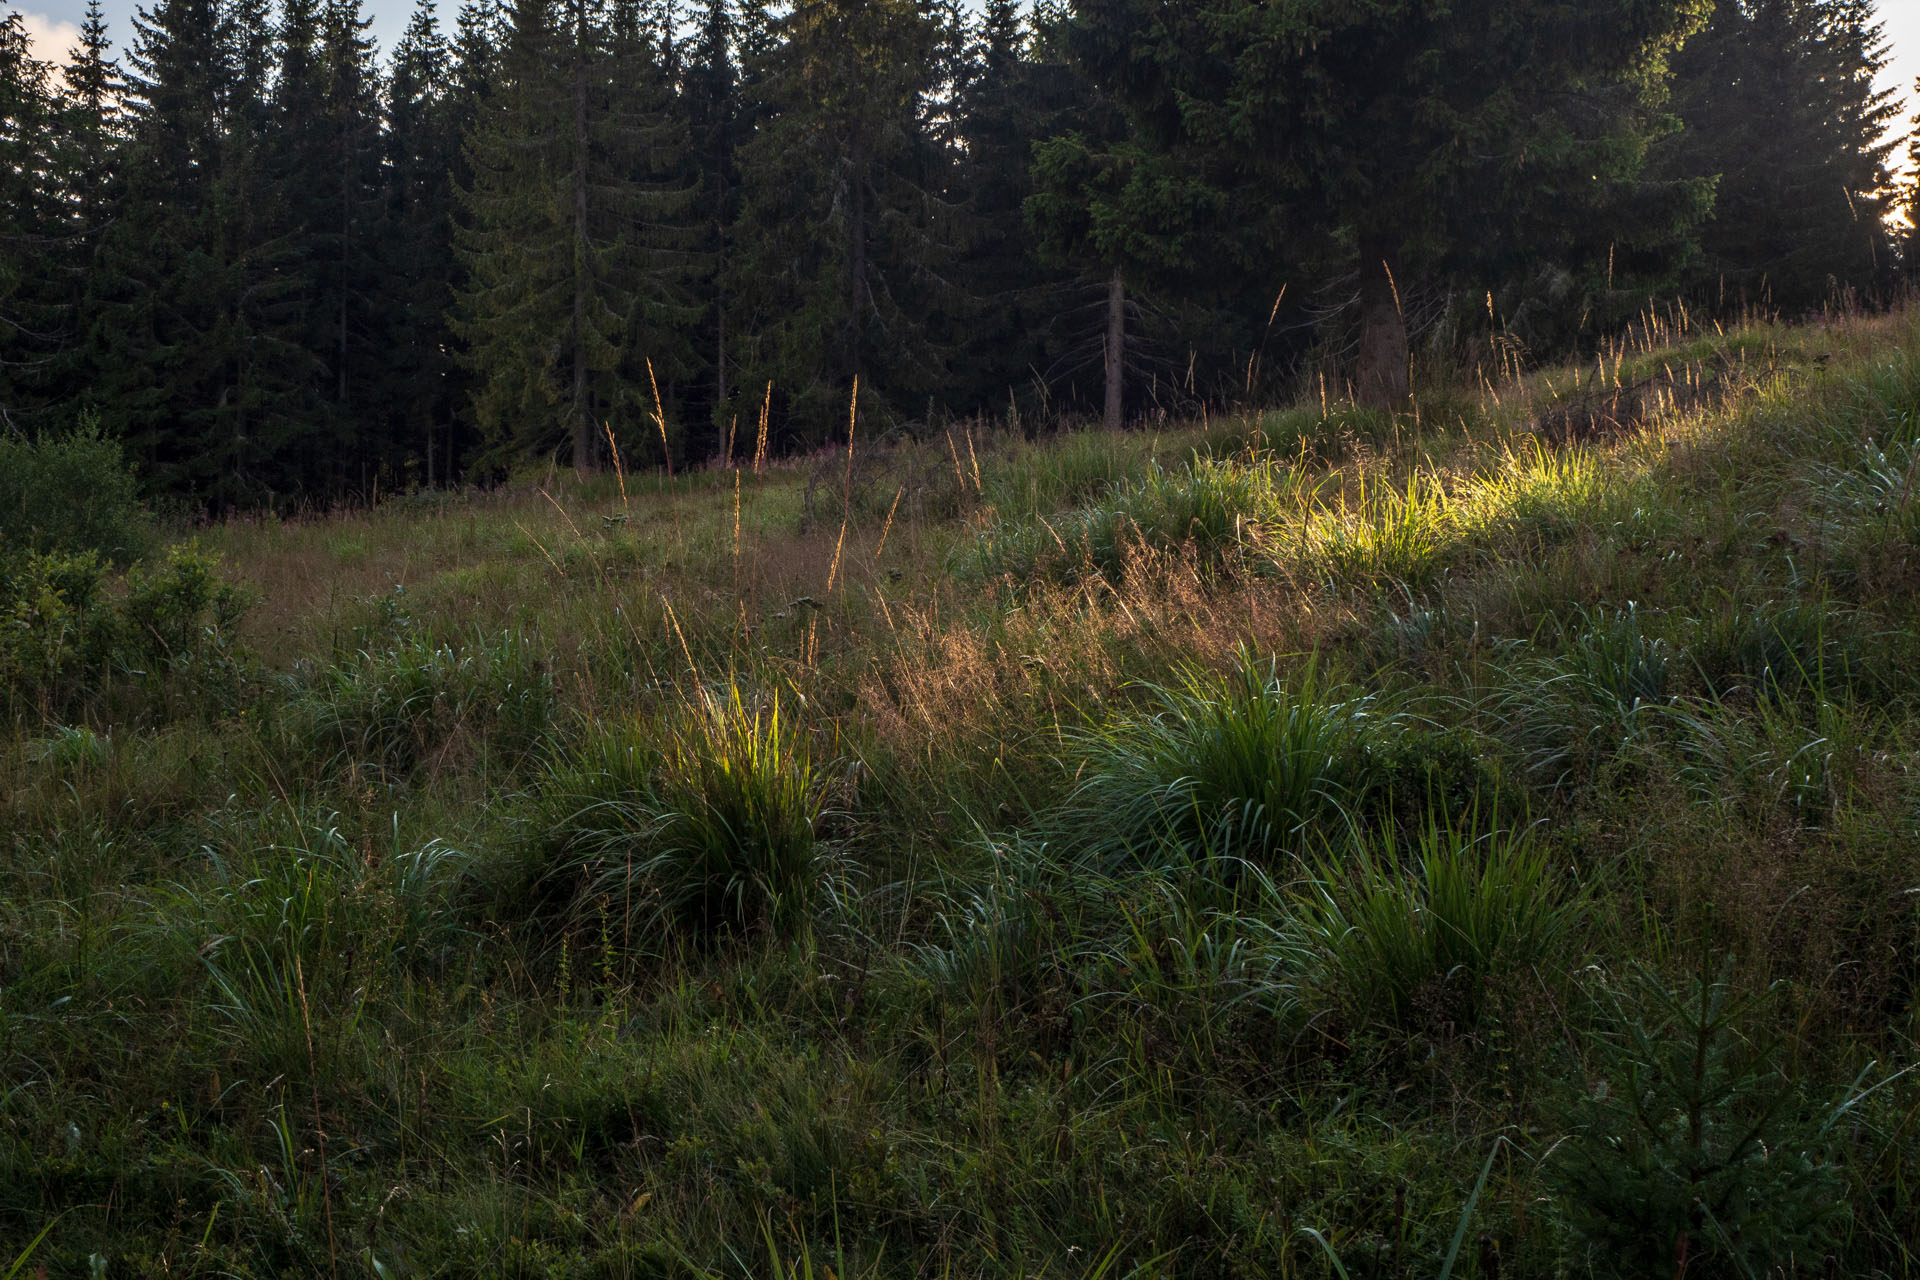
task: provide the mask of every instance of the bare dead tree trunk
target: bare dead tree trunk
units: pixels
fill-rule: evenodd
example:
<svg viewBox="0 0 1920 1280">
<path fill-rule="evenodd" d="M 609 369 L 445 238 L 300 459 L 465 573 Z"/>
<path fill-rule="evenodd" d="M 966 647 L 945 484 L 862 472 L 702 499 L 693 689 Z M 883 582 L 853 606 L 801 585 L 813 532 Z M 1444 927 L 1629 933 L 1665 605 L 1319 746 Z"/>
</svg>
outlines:
<svg viewBox="0 0 1920 1280">
<path fill-rule="evenodd" d="M 1355 395 L 1359 403 L 1373 408 L 1400 409 L 1410 397 L 1410 346 L 1404 311 L 1390 252 L 1376 242 L 1362 243 L 1360 302 L 1361 330 Z"/>
<path fill-rule="evenodd" d="M 1125 358 L 1125 284 L 1122 270 L 1116 266 L 1109 283 L 1107 325 L 1105 344 L 1105 381 L 1104 426 L 1109 430 L 1120 430 L 1124 421 L 1123 393 Z"/>
</svg>

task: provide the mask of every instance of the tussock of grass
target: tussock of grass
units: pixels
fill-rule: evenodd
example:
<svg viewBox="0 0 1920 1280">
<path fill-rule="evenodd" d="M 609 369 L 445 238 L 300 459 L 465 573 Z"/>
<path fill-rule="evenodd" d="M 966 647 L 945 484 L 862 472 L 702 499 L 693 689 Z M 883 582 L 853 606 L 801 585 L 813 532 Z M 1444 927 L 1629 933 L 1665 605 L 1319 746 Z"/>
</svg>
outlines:
<svg viewBox="0 0 1920 1280">
<path fill-rule="evenodd" d="M 1378 1018 L 1398 1027 L 1472 1027 L 1494 981 L 1533 976 L 1556 982 L 1579 953 L 1577 938 L 1583 897 L 1530 834 L 1512 827 L 1476 834 L 1472 824 L 1459 826 L 1434 818 L 1405 846 L 1366 834 L 1317 861 L 1310 887 L 1295 913 L 1296 926 L 1321 965 L 1319 980 L 1355 1019 Z"/>
<path fill-rule="evenodd" d="M 1086 735 L 1076 746 L 1082 780 L 1057 823 L 1090 853 L 1110 863 L 1246 859 L 1264 863 L 1301 850 L 1345 824 L 1380 782 L 1370 747 L 1407 725 L 1406 719 L 1377 697 L 1339 688 L 1310 663 L 1299 676 L 1284 676 L 1275 663 L 1244 653 L 1225 677 L 1189 670 L 1175 686 L 1147 686 L 1152 714 L 1124 719 Z"/>
<path fill-rule="evenodd" d="M 358 651 L 319 671 L 296 711 L 309 738 L 332 769 L 404 778 L 421 768 L 485 768 L 472 755 L 479 744 L 509 769 L 539 749 L 552 731 L 556 703 L 552 678 L 534 645 L 520 632 L 502 632 L 448 645 L 413 635 L 382 649 Z"/>
<path fill-rule="evenodd" d="M 1180 469 L 1171 471 L 1153 463 L 1141 479 L 1116 483 L 1102 499 L 1071 513 L 1049 519 L 1037 512 L 1027 519 L 982 531 L 972 549 L 971 570 L 982 578 L 1010 577 L 1018 581 L 1070 579 L 1084 573 L 1097 573 L 1117 582 L 1139 552 L 1190 549 L 1198 563 L 1211 567 L 1245 561 L 1263 545 L 1268 527 L 1301 498 L 1299 479 L 1294 470 L 1266 461 L 1226 461 L 1196 456 Z"/>
<path fill-rule="evenodd" d="M 597 734 L 542 781 L 545 830 L 535 837 L 548 862 L 537 871 L 545 891 L 564 902 L 564 925 L 579 930 L 597 919 L 613 930 L 622 947 L 656 948 L 676 930 L 697 938 L 769 932 L 788 937 L 809 925 L 817 907 L 837 891 L 845 872 L 826 836 L 828 774 L 815 768 L 806 739 L 783 716 L 778 696 L 759 706 L 734 684 L 654 726 L 632 725 Z"/>
</svg>

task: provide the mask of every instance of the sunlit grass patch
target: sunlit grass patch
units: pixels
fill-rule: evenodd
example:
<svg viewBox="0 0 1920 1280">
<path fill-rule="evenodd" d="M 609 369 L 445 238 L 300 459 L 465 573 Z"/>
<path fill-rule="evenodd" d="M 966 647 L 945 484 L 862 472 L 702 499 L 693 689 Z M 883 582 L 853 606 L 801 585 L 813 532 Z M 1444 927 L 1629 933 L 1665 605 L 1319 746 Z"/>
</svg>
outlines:
<svg viewBox="0 0 1920 1280">
<path fill-rule="evenodd" d="M 621 948 L 655 949 L 676 930 L 696 939 L 767 933 L 788 936 L 810 927 L 815 912 L 844 888 L 844 862 L 826 834 L 832 769 L 816 769 L 807 738 L 784 714 L 777 694 L 762 703 L 732 684 L 650 724 L 634 723 L 602 729 L 560 760 L 541 784 L 541 829 L 532 837 L 543 863 L 534 869 L 539 895 L 561 913 L 557 923 L 571 929 L 610 928 Z"/>
<path fill-rule="evenodd" d="M 1443 567 L 1448 553 L 1458 542 L 1459 511 L 1440 481 L 1415 469 L 1400 483 L 1360 481 L 1351 497 L 1343 491 L 1334 503 L 1322 507 L 1306 517 L 1289 548 L 1314 572 L 1339 585 L 1350 587 L 1393 582 L 1417 587 L 1428 583 Z"/>
</svg>

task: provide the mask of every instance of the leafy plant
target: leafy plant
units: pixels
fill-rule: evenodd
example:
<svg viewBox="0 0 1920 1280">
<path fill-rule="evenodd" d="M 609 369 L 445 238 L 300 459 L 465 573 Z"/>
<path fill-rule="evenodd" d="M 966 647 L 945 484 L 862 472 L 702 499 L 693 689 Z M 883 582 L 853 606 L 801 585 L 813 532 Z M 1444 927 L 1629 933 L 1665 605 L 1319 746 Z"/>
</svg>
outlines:
<svg viewBox="0 0 1920 1280">
<path fill-rule="evenodd" d="M 0 559 L 0 707 L 49 719 L 70 717 L 113 699 L 138 695 L 151 707 L 165 709 L 170 700 L 203 713 L 233 709 L 238 699 L 243 664 L 234 646 L 234 631 L 248 604 L 240 589 L 218 576 L 218 560 L 190 546 L 175 546 L 157 564 L 136 566 L 125 576 L 123 592 L 111 591 L 106 566 L 95 553 L 32 553 Z"/>
<path fill-rule="evenodd" d="M 65 555 L 96 554 L 109 564 L 124 565 L 136 560 L 154 540 L 152 521 L 139 497 L 137 482 L 118 441 L 106 436 L 94 422 L 86 422 L 73 431 L 28 439 L 0 432 L 0 559 L 10 552 Z"/>
</svg>

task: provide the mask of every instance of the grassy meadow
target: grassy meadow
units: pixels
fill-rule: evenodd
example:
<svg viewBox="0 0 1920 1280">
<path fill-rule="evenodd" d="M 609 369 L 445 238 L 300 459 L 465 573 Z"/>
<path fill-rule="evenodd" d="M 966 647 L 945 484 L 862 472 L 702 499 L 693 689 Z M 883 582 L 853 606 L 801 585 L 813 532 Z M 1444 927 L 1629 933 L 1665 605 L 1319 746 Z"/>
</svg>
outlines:
<svg viewBox="0 0 1920 1280">
<path fill-rule="evenodd" d="M 491 492 L 423 493 L 313 518 L 236 520 L 85 561 L 31 556 L 10 572 L 0 664 L 0 1276 L 1028 1277 L 1915 1276 L 1920 1248 L 1920 311 L 1721 332 L 1655 316 L 1583 368 L 1485 370 L 1390 418 L 1333 402 L 1113 435 L 960 424 L 800 459 L 768 459 L 743 422 L 732 466 L 678 474 L 529 474 Z"/>
</svg>

